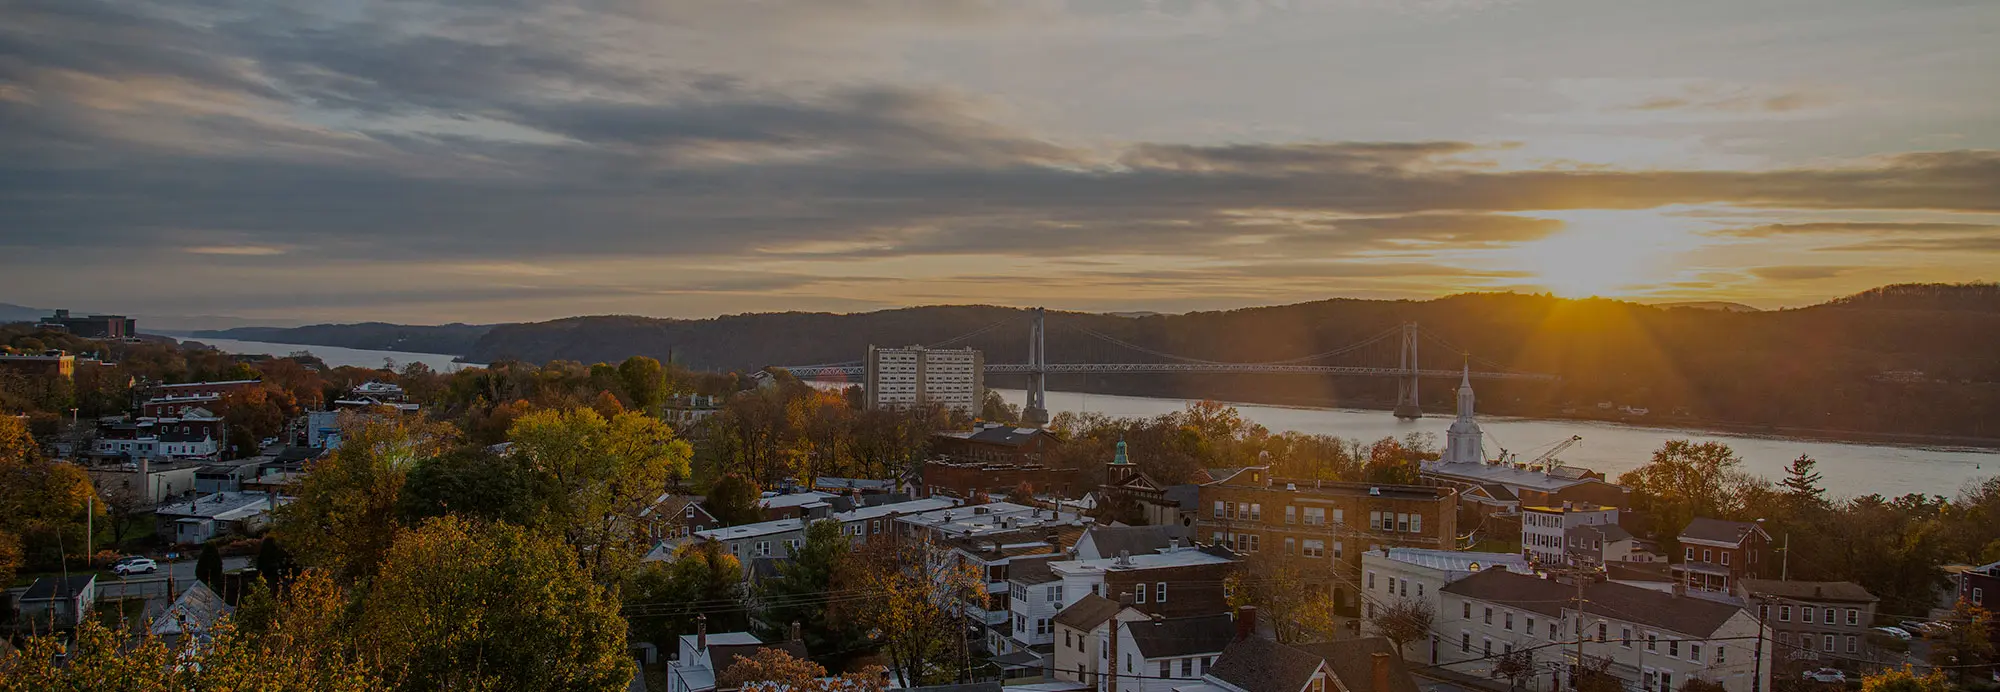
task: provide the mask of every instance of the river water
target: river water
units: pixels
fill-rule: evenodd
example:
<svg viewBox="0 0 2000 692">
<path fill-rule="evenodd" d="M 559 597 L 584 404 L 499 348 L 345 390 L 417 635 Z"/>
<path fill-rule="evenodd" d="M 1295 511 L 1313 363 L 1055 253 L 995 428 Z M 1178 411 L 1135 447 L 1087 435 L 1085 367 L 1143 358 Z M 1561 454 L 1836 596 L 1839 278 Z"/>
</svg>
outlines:
<svg viewBox="0 0 2000 692">
<path fill-rule="evenodd" d="M 1663 442 L 1672 439 L 1724 442 L 1743 458 L 1745 471 L 1774 480 L 1783 477 L 1783 467 L 1802 454 L 1814 457 L 1831 496 L 1921 493 L 1953 496 L 1968 483 L 2000 475 L 2000 451 L 1965 448 L 1846 443 L 1638 426 L 1602 422 L 1525 419 L 1481 416 L 1481 428 L 1487 433 L 1486 454 L 1496 457 L 1501 446 L 1525 461 L 1574 434 L 1584 439 L 1558 456 L 1565 464 L 1601 471 L 1611 478 L 1646 463 Z M 1441 446 L 1452 417 L 1435 415 L 1414 421 L 1397 420 L 1387 411 L 1232 404 L 1244 418 L 1276 432 L 1293 431 L 1360 439 L 1364 442 L 1415 432 L 1433 433 Z M 1116 417 L 1149 417 L 1183 409 L 1191 400 L 1104 395 L 1049 391 L 1048 405 L 1052 411 L 1096 412 Z M 996 390 L 1014 404 L 1025 400 L 1021 390 Z"/>
<path fill-rule="evenodd" d="M 1565 463 L 1604 472 L 1612 478 L 1645 463 L 1664 441 L 1676 438 L 1727 443 L 1744 461 L 1747 472 L 1776 480 L 1787 463 L 1802 454 L 1816 458 L 1830 495 L 1849 496 L 1876 493 L 1892 496 L 1910 493 L 1954 495 L 1968 483 L 2000 475 L 2000 451 L 1967 448 L 1847 443 L 1637 426 L 1600 422 L 1481 417 L 1489 456 L 1504 447 L 1524 460 L 1575 434 L 1584 440 L 1559 456 Z M 1365 442 L 1415 432 L 1430 432 L 1441 441 L 1452 418 L 1435 415 L 1415 421 L 1398 421 L 1386 411 L 1233 404 L 1244 418 L 1276 432 L 1293 431 L 1360 439 Z M 454 356 L 219 339 L 194 338 L 227 352 L 281 356 L 308 350 L 332 366 L 382 367 L 386 358 L 399 365 L 419 361 L 442 373 L 473 365 L 453 362 Z M 1116 417 L 1150 417 L 1182 409 L 1192 400 L 1103 395 L 1052 391 L 1047 394 L 1051 411 L 1098 412 Z M 1012 403 L 1025 400 L 1021 390 L 997 390 Z"/>
<path fill-rule="evenodd" d="M 387 361 L 393 361 L 397 369 L 411 362 L 422 362 L 437 372 L 453 372 L 475 364 L 453 362 L 454 355 L 355 349 L 330 346 L 289 344 L 199 337 L 180 337 L 182 341 L 193 341 L 209 345 L 228 353 L 280 356 L 287 356 L 295 352 L 306 351 L 318 357 L 332 367 L 350 366 L 381 369 Z"/>
</svg>

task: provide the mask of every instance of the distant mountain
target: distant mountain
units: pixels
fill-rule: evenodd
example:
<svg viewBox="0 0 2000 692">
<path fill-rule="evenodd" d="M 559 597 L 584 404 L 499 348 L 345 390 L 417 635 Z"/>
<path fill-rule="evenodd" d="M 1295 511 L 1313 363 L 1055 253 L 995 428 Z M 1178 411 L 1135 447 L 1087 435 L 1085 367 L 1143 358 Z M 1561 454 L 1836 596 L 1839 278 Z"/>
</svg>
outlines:
<svg viewBox="0 0 2000 692">
<path fill-rule="evenodd" d="M 461 355 L 465 354 L 495 325 L 469 325 L 457 323 L 431 326 L 390 324 L 377 322 L 354 324 L 324 324 L 299 327 L 242 327 L 220 330 L 195 331 L 190 335 L 198 339 L 203 337 L 290 344 L 330 346 L 359 349 Z"/>
<path fill-rule="evenodd" d="M 1667 309 L 1683 308 L 1745 313 L 1760 312 L 1761 310 L 1755 307 L 1739 303 L 1720 301 L 1688 301 L 1684 302 L 1662 303 L 1652 303 L 1652 307 Z"/>
<path fill-rule="evenodd" d="M 1926 310 L 2000 312 L 2000 283 L 1965 283 L 1957 284 L 1935 283 L 1909 283 L 1883 286 L 1833 300 L 1816 307 L 1885 310 Z"/>
<path fill-rule="evenodd" d="M 27 322 L 37 321 L 50 315 L 51 311 L 34 308 L 7 303 L 0 303 L 0 323 Z"/>
<path fill-rule="evenodd" d="M 1481 411 L 1512 415 L 1588 414 L 1603 402 L 1651 410 L 1648 419 L 1853 431 L 2000 437 L 2000 367 L 1990 348 L 2000 341 L 2000 311 L 1929 309 L 1937 304 L 1977 303 L 1961 298 L 1920 300 L 1900 293 L 1884 298 L 1852 298 L 1815 308 L 1754 312 L 1664 308 L 1604 299 L 1572 300 L 1521 294 L 1467 294 L 1425 301 L 1330 300 L 1292 305 L 1139 317 L 1050 311 L 1046 341 L 1052 362 L 1160 362 L 1149 350 L 1197 360 L 1240 362 L 1285 361 L 1354 345 L 1413 321 L 1423 325 L 1425 366 L 1456 370 L 1462 353 L 1471 353 L 1475 370 L 1499 368 L 1560 375 L 1560 381 L 1483 380 L 1477 383 Z M 643 354 L 701 370 L 747 371 L 765 366 L 858 361 L 870 345 L 935 344 L 997 324 L 977 337 L 953 344 L 981 348 L 989 364 L 1026 361 L 1028 311 L 994 306 L 932 306 L 853 314 L 807 313 L 743 314 L 692 321 L 614 315 L 493 326 L 464 353 L 470 362 L 570 360 L 594 364 Z M 1394 378 L 1175 373 L 1051 376 L 1051 387 L 1104 393 L 1285 403 L 1384 406 L 1395 398 Z M 1398 338 L 1391 336 L 1324 364 L 1396 366 Z M 1448 411 L 1454 389 L 1449 382 L 1425 383 L 1425 407 Z M 1898 382 L 1884 372 L 1925 372 L 1923 383 Z M 1018 387 L 1020 379 L 994 375 L 991 387 Z"/>
</svg>

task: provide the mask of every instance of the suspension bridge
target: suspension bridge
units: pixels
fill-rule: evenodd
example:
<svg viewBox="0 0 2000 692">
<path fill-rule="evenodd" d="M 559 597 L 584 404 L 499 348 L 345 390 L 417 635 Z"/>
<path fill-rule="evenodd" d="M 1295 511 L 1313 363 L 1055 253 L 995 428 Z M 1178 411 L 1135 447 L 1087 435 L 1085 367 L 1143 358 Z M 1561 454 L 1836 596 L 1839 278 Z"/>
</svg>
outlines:
<svg viewBox="0 0 2000 692">
<path fill-rule="evenodd" d="M 1053 374 L 1147 374 L 1170 373 L 1276 374 L 1391 377 L 1399 379 L 1395 415 L 1400 418 L 1420 418 L 1419 381 L 1423 378 L 1458 378 L 1466 375 L 1474 379 L 1555 380 L 1555 375 L 1515 371 L 1471 354 L 1411 321 L 1346 346 L 1294 358 L 1257 362 L 1229 362 L 1189 357 L 1142 346 L 1077 324 L 1063 325 L 1067 330 L 1110 347 L 1151 358 L 1150 362 L 1050 362 L 1046 345 L 1048 329 L 1045 309 L 1035 308 L 1029 312 L 1027 363 L 984 363 L 985 374 L 1026 375 L 1030 381 L 1022 416 L 1037 426 L 1047 423 L 1046 376 Z M 850 361 L 779 367 L 804 380 L 857 381 L 867 373 L 865 361 Z M 1420 356 L 1423 345 L 1441 348 L 1464 361 L 1463 369 L 1423 368 Z M 963 335 L 925 346 L 934 349 L 959 347 L 1017 321 L 1003 320 Z M 1384 357 L 1392 344 L 1396 355 Z M 1387 361 L 1369 364 L 1352 361 Z M 1484 369 L 1472 370 L 1474 362 Z M 1329 361 L 1348 360 L 1340 365 Z"/>
</svg>

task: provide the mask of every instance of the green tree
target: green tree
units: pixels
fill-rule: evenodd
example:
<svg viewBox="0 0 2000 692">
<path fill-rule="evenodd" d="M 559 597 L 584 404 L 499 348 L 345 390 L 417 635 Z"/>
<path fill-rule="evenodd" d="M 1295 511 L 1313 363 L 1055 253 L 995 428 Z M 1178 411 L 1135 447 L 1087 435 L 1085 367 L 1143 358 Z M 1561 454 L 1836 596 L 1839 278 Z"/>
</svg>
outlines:
<svg viewBox="0 0 2000 692">
<path fill-rule="evenodd" d="M 798 622 L 808 652 L 837 652 L 855 649 L 861 635 L 845 624 L 830 619 L 824 594 L 833 590 L 840 566 L 849 558 L 852 545 L 839 521 L 823 520 L 809 525 L 802 546 L 790 550 L 789 560 L 778 564 L 776 576 L 759 580 L 756 585 L 756 601 L 764 606 L 757 616 L 758 631 L 767 642 L 788 638 L 791 625 Z"/>
<path fill-rule="evenodd" d="M 521 457 L 498 454 L 482 446 L 466 446 L 417 462 L 408 475 L 400 496 L 400 511 L 406 522 L 414 525 L 424 519 L 449 514 L 525 525 L 536 519 L 540 508 L 534 472 Z"/>
<path fill-rule="evenodd" d="M 478 524 L 450 516 L 427 520 L 422 526 L 398 536 L 362 603 L 357 639 L 370 661 L 405 690 L 510 689 L 624 690 L 635 671 L 626 651 L 625 622 L 619 617 L 617 600 L 579 568 L 574 553 L 558 539 L 505 523 Z"/>
<path fill-rule="evenodd" d="M 624 593 L 635 639 L 670 647 L 678 635 L 695 633 L 697 618 L 706 617 L 710 631 L 740 631 L 747 628 L 748 620 L 744 612 L 743 567 L 736 557 L 714 541 L 695 541 L 681 546 L 670 561 L 644 563 L 627 583 Z"/>
<path fill-rule="evenodd" d="M 844 561 L 837 582 L 841 589 L 874 593 L 875 598 L 837 603 L 832 615 L 881 644 L 880 652 L 889 661 L 888 669 L 896 675 L 903 686 L 938 684 L 957 679 L 959 646 L 963 645 L 964 605 L 985 603 L 983 579 L 976 568 L 952 560 L 931 546 L 915 541 L 870 541 L 856 548 L 851 559 Z"/>
<path fill-rule="evenodd" d="M 668 395 L 668 385 L 664 369 L 659 361 L 646 356 L 633 356 L 620 363 L 617 369 L 618 377 L 627 395 L 641 412 L 656 416 Z"/>
<path fill-rule="evenodd" d="M 518 420 L 508 434 L 514 443 L 509 453 L 517 456 L 530 468 L 541 509 L 533 523 L 563 537 L 598 581 L 607 583 L 627 573 L 653 545 L 644 514 L 659 496 L 686 480 L 693 449 L 660 420 L 628 411 L 608 420 L 589 408 L 537 411 Z"/>
<path fill-rule="evenodd" d="M 1728 446 L 1717 442 L 1696 443 L 1685 440 L 1670 440 L 1663 445 L 1646 465 L 1622 475 L 1618 481 L 1632 490 L 1634 509 L 1648 517 L 1652 533 L 1671 552 L 1679 547 L 1673 538 L 1696 516 L 1724 518 L 1736 509 L 1737 490 L 1753 481 L 1740 470 L 1742 462 Z"/>
<path fill-rule="evenodd" d="M 296 575 L 297 566 L 292 555 L 284 549 L 276 536 L 267 535 L 261 540 L 258 552 L 254 559 L 255 568 L 267 587 L 273 592 L 282 591 Z"/>
<path fill-rule="evenodd" d="M 411 418 L 355 417 L 344 421 L 341 448 L 313 465 L 296 486 L 295 500 L 278 508 L 273 531 L 306 565 L 330 569 L 336 578 L 348 581 L 374 574 L 401 526 L 400 497 L 406 476 L 418 462 L 449 447 L 451 430 Z"/>
<path fill-rule="evenodd" d="M 762 490 L 749 479 L 737 473 L 727 473 L 715 482 L 702 505 L 711 515 L 728 525 L 738 525 L 763 521 L 764 514 L 760 504 Z"/>
<path fill-rule="evenodd" d="M 196 568 L 197 579 L 206 584 L 212 590 L 219 594 L 225 592 L 223 583 L 224 573 L 223 561 L 215 544 L 211 542 L 203 545 L 198 556 Z"/>
<path fill-rule="evenodd" d="M 67 553 L 82 553 L 85 545 L 86 515 L 95 492 L 88 475 L 76 465 L 46 459 L 22 420 L 12 416 L 0 416 L 0 576 L 11 576 L 18 567 L 53 570 L 60 567 Z M 105 524 L 103 502 L 97 502 L 98 524 Z"/>
</svg>

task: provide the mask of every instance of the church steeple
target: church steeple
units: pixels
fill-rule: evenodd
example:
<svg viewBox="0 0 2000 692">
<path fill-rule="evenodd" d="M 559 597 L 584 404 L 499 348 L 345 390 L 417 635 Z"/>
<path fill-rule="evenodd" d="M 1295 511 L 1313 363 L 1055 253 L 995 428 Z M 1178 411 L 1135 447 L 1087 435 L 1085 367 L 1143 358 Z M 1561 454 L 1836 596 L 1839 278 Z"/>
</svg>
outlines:
<svg viewBox="0 0 2000 692">
<path fill-rule="evenodd" d="M 1483 432 L 1475 418 L 1475 395 L 1470 382 L 1469 353 L 1462 371 L 1461 383 L 1457 393 L 1457 418 L 1447 431 L 1447 448 L 1442 460 L 1448 463 L 1481 463 L 1485 461 L 1483 450 Z"/>
</svg>

